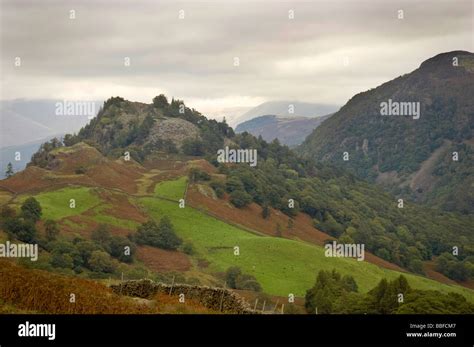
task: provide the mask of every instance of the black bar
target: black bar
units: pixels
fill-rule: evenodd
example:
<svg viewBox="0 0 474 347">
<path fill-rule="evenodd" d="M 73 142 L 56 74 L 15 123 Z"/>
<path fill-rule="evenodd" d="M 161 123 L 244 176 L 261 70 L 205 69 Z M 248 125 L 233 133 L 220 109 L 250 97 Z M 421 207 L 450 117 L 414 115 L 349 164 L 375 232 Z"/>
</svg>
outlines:
<svg viewBox="0 0 474 347">
<path fill-rule="evenodd" d="M 262 344 L 306 344 L 317 345 L 322 343 L 329 344 L 423 345 L 472 346 L 474 342 L 474 324 L 473 315 L 342 315 L 157 315 L 0 315 L 0 346 L 4 346 L 20 344 L 24 345 L 39 344 L 47 345 L 70 344 L 125 344 L 129 345 L 150 344 L 247 344 L 251 343 Z M 18 337 L 19 325 L 26 322 L 39 324 L 54 323 L 56 335 L 54 341 L 49 341 L 47 337 Z M 407 337 L 407 333 L 455 333 L 457 337 Z M 425 325 L 424 329 L 410 328 L 410 324 Z M 448 324 L 442 328 L 441 324 Z"/>
</svg>

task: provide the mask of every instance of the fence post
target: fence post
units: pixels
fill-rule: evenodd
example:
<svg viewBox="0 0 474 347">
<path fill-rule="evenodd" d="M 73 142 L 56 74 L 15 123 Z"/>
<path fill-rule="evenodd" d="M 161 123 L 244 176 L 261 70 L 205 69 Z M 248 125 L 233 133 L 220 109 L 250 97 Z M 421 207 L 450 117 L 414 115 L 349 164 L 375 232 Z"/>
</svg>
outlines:
<svg viewBox="0 0 474 347">
<path fill-rule="evenodd" d="M 224 286 L 222 293 L 220 304 L 220 312 L 222 312 L 223 300 L 224 295 L 226 288 L 226 283 L 225 281 Z"/>
<path fill-rule="evenodd" d="M 172 291 L 174 284 L 175 276 L 173 276 L 173 278 L 169 293 L 169 296 L 171 296 Z"/>
</svg>

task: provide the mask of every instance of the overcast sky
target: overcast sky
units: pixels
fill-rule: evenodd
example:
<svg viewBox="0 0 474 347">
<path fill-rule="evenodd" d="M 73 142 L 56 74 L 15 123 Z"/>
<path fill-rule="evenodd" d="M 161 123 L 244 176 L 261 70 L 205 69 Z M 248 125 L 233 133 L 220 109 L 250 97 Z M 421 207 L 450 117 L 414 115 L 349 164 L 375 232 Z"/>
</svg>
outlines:
<svg viewBox="0 0 474 347">
<path fill-rule="evenodd" d="M 117 95 L 136 101 L 150 102 L 153 96 L 162 93 L 182 99 L 189 105 L 210 116 L 220 116 L 222 110 L 253 106 L 272 100 L 294 100 L 341 105 L 356 93 L 375 87 L 386 81 L 416 69 L 421 62 L 439 53 L 458 49 L 473 51 L 473 1 L 454 0 L 436 1 L 381 1 L 192 1 L 48 1 L 1 0 L 1 99 L 30 98 L 100 100 Z M 21 67 L 15 67 L 15 57 L 21 57 Z M 125 57 L 130 57 L 130 66 L 124 65 Z M 289 19 L 289 10 L 294 10 L 294 19 Z M 398 19 L 399 10 L 403 10 L 404 19 Z M 239 58 L 240 66 L 234 66 L 235 57 Z M 75 11 L 75 19 L 70 19 L 71 10 Z M 184 10 L 184 19 L 179 18 L 180 10 Z"/>
</svg>

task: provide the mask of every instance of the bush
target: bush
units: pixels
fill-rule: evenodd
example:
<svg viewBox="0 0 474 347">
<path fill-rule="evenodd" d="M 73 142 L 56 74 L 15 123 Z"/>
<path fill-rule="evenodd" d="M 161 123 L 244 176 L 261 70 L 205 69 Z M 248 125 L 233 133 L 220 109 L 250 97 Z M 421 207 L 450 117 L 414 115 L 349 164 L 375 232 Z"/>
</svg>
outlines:
<svg viewBox="0 0 474 347">
<path fill-rule="evenodd" d="M 174 228 L 169 218 L 167 216 L 163 217 L 158 225 L 152 220 L 145 223 L 138 227 L 137 232 L 134 238 L 138 244 L 143 244 L 165 249 L 175 250 L 181 245 L 182 241 L 175 233 Z"/>
<path fill-rule="evenodd" d="M 225 186 L 222 182 L 218 181 L 212 181 L 210 184 L 210 185 L 213 189 L 215 193 L 218 198 L 222 198 L 224 196 L 225 190 Z"/>
<path fill-rule="evenodd" d="M 48 219 L 49 220 L 46 220 L 44 225 L 45 229 L 45 232 L 47 241 L 54 241 L 57 237 L 59 234 L 59 228 L 56 222 L 56 221 Z"/>
<path fill-rule="evenodd" d="M 182 152 L 186 155 L 193 156 L 202 156 L 206 153 L 205 150 L 205 146 L 203 142 L 201 140 L 197 139 L 187 139 L 185 140 L 184 140 L 181 148 Z"/>
<path fill-rule="evenodd" d="M 75 169 L 75 174 L 84 174 L 88 171 L 87 170 L 84 166 L 81 166 Z"/>
<path fill-rule="evenodd" d="M 63 268 L 74 269 L 78 270 L 84 263 L 80 253 L 76 248 L 74 244 L 68 242 L 62 241 L 56 241 L 51 244 L 51 255 L 50 264 L 54 267 Z"/>
<path fill-rule="evenodd" d="M 202 170 L 195 168 L 191 168 L 189 172 L 189 174 L 190 182 L 207 181 L 209 181 L 211 177 L 210 176 L 208 173 Z"/>
<path fill-rule="evenodd" d="M 167 99 L 165 95 L 161 94 L 153 98 L 153 105 L 158 108 L 165 108 L 170 105 L 169 104 Z"/>
<path fill-rule="evenodd" d="M 103 251 L 98 250 L 93 252 L 92 253 L 89 262 L 90 269 L 95 272 L 112 273 L 114 272 L 116 268 L 116 264 L 110 256 L 110 255 Z"/>
<path fill-rule="evenodd" d="M 227 269 L 225 276 L 226 283 L 229 288 L 245 290 L 250 290 L 259 292 L 262 290 L 261 286 L 258 282 L 254 276 L 242 273 L 241 268 L 234 266 Z"/>
<path fill-rule="evenodd" d="M 126 238 L 121 236 L 113 236 L 110 241 L 109 246 L 110 244 L 110 255 L 115 258 L 123 262 L 128 263 L 133 263 L 133 257 L 136 251 L 136 245 Z M 126 254 L 126 250 L 129 250 L 129 254 Z"/>
<path fill-rule="evenodd" d="M 93 230 L 91 234 L 91 239 L 95 241 L 104 248 L 105 251 L 109 253 L 111 252 L 110 244 L 112 239 L 112 236 L 107 226 L 103 224 L 100 224 L 97 229 Z"/>
<path fill-rule="evenodd" d="M 54 253 L 53 253 L 50 259 L 50 263 L 53 267 L 62 268 L 72 269 L 74 266 L 73 258 L 68 254 Z"/>
<path fill-rule="evenodd" d="M 36 228 L 34 223 L 32 220 L 28 220 L 20 217 L 12 218 L 5 221 L 3 225 L 4 230 L 11 236 L 19 240 L 27 243 L 31 243 L 36 241 Z"/>
<path fill-rule="evenodd" d="M 195 253 L 195 250 L 191 242 L 185 242 L 182 247 L 182 250 L 185 254 L 192 255 Z"/>
<path fill-rule="evenodd" d="M 90 269 L 90 266 L 89 261 L 91 256 L 94 251 L 102 249 L 101 248 L 97 243 L 87 240 L 79 240 L 75 245 L 76 248 L 82 260 L 83 265 L 88 268 Z"/>
<path fill-rule="evenodd" d="M 230 202 L 235 206 L 238 208 L 241 208 L 246 206 L 252 202 L 252 198 L 249 194 L 242 190 L 236 190 L 231 193 L 230 194 Z"/>
<path fill-rule="evenodd" d="M 39 203 L 35 198 L 31 197 L 27 199 L 26 199 L 22 205 L 21 208 L 22 214 L 24 218 L 30 220 L 34 223 L 36 223 L 41 217 L 42 211 L 41 207 Z"/>
<path fill-rule="evenodd" d="M 264 205 L 262 209 L 262 218 L 267 219 L 270 215 L 270 210 L 268 206 L 269 205 Z"/>
<path fill-rule="evenodd" d="M 255 277 L 250 275 L 244 274 L 237 276 L 235 285 L 236 289 L 249 290 L 259 292 L 262 290 L 261 286 L 258 282 Z"/>
<path fill-rule="evenodd" d="M 240 268 L 235 266 L 231 266 L 233 267 L 229 267 L 225 275 L 225 280 L 227 284 L 228 287 L 232 288 L 236 288 L 236 283 L 237 277 L 241 275 L 242 273 Z"/>
</svg>

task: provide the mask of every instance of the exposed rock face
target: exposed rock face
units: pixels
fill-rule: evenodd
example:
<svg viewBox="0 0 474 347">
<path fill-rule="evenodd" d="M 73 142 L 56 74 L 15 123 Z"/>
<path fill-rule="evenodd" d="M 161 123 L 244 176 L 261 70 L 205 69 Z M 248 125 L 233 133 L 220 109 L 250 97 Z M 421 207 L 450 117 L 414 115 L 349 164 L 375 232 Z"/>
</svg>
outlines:
<svg viewBox="0 0 474 347">
<path fill-rule="evenodd" d="M 227 289 L 221 288 L 213 288 L 205 286 L 200 286 L 181 284 L 170 285 L 161 283 L 156 283 L 150 280 L 126 281 L 117 285 L 111 285 L 111 289 L 118 294 L 143 298 L 149 298 L 158 293 L 162 293 L 175 295 L 184 294 L 185 298 L 192 299 L 197 301 L 204 306 L 210 309 L 220 312 L 238 314 L 257 314 L 258 312 L 252 310 L 248 304 L 239 296 L 235 293 Z"/>
<path fill-rule="evenodd" d="M 185 120 L 178 118 L 168 118 L 163 120 L 159 120 L 155 122 L 150 132 L 149 137 L 149 141 L 153 143 L 158 140 L 169 140 L 173 142 L 179 149 L 185 139 L 190 139 L 199 138 L 199 130 L 197 126 Z"/>
</svg>

